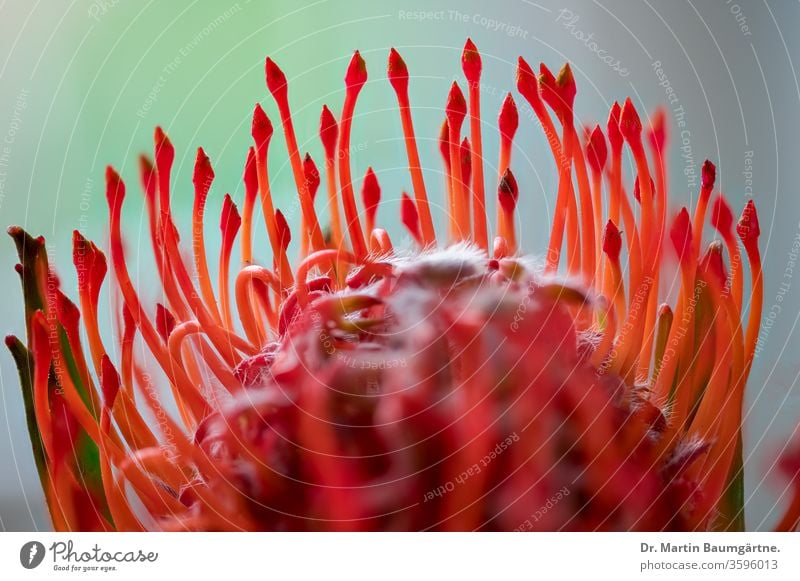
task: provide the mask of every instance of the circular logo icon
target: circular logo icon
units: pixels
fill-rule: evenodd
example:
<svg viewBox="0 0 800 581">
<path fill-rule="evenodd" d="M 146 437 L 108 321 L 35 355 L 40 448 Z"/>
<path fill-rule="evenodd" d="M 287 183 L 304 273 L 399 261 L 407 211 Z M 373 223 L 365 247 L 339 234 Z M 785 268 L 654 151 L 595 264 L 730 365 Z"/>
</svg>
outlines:
<svg viewBox="0 0 800 581">
<path fill-rule="evenodd" d="M 23 567 L 27 569 L 33 569 L 40 565 L 44 558 L 46 551 L 44 545 L 37 541 L 30 541 L 23 545 L 20 551 L 20 561 Z"/>
</svg>

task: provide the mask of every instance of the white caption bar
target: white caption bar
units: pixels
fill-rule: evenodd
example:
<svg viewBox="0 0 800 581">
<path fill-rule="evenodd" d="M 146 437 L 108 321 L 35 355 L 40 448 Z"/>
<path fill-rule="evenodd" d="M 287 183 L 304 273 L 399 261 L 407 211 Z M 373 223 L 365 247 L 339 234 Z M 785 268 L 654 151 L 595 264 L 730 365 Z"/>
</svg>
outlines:
<svg viewBox="0 0 800 581">
<path fill-rule="evenodd" d="M 168 579 L 170 574 L 180 581 L 191 575 L 223 581 L 250 578 L 255 573 L 262 579 L 390 580 L 453 579 L 463 580 L 576 578 L 582 574 L 594 579 L 800 579 L 800 536 L 795 534 L 759 533 L 684 534 L 672 533 L 601 533 L 345 534 L 126 533 L 108 534 L 1 533 L 0 538 L 0 578 L 9 579 L 87 578 L 117 580 Z"/>
</svg>

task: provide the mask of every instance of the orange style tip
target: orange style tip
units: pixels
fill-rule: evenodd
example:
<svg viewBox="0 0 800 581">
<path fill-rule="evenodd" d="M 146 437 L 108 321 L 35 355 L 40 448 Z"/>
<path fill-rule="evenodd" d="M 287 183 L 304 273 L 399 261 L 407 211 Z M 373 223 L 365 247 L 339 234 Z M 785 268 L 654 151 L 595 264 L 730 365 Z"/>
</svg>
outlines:
<svg viewBox="0 0 800 581">
<path fill-rule="evenodd" d="M 469 37 L 464 46 L 461 57 L 462 69 L 466 79 L 471 86 L 479 83 L 482 69 L 482 61 L 478 50 L 476 46 Z"/>
<path fill-rule="evenodd" d="M 445 110 L 448 122 L 454 129 L 459 130 L 467 113 L 467 104 L 463 94 L 457 82 L 454 81 L 449 92 Z"/>
<path fill-rule="evenodd" d="M 73 244 L 79 243 L 86 244 L 87 240 L 77 228 L 72 231 L 72 236 Z M 8 230 L 11 231 L 11 229 L 16 227 L 11 226 Z"/>
<path fill-rule="evenodd" d="M 195 189 L 195 195 L 203 204 L 209 191 L 215 176 L 209 157 L 205 153 L 201 146 L 197 151 L 192 181 Z"/>
<path fill-rule="evenodd" d="M 160 303 L 157 303 L 156 308 L 156 323 L 157 331 L 159 335 L 165 343 L 168 342 L 169 337 L 176 325 L 176 320 L 174 316 L 167 307 Z"/>
<path fill-rule="evenodd" d="M 257 103 L 254 109 L 251 130 L 251 134 L 255 142 L 257 150 L 265 150 L 268 146 L 273 133 L 273 127 L 268 117 L 264 111 L 260 103 Z"/>
<path fill-rule="evenodd" d="M 245 187 L 245 194 L 247 198 L 254 197 L 257 193 L 258 184 L 257 177 L 256 155 L 254 147 L 250 146 L 248 149 L 243 175 L 243 179 Z"/>
<path fill-rule="evenodd" d="M 642 126 L 641 120 L 630 98 L 628 96 L 621 110 L 619 128 L 622 135 L 629 140 L 635 140 L 641 136 Z"/>
<path fill-rule="evenodd" d="M 398 52 L 393 48 L 391 48 L 388 60 L 387 69 L 387 75 L 390 83 L 398 96 L 405 96 L 407 93 L 409 79 L 409 75 L 407 67 L 404 61 Z"/>
<path fill-rule="evenodd" d="M 710 218 L 710 222 L 715 229 L 724 237 L 730 236 L 732 232 L 734 217 L 731 208 L 723 196 L 720 195 L 716 197 L 711 209 Z"/>
<path fill-rule="evenodd" d="M 450 170 L 451 164 L 449 146 L 449 124 L 447 120 L 445 120 L 442 125 L 440 131 L 439 140 L 438 138 L 440 152 L 443 158 L 448 171 Z"/>
<path fill-rule="evenodd" d="M 561 69 L 556 79 L 556 84 L 559 90 L 560 95 L 565 104 L 571 109 L 572 108 L 577 91 L 576 83 L 569 63 L 565 63 Z"/>
<path fill-rule="evenodd" d="M 366 64 L 359 51 L 355 51 L 355 52 L 349 63 L 344 79 L 346 87 L 348 91 L 352 90 L 359 91 L 368 79 L 367 73 Z"/>
<path fill-rule="evenodd" d="M 157 147 L 166 146 L 170 146 L 171 142 L 161 126 L 156 126 L 154 133 L 154 142 Z"/>
<path fill-rule="evenodd" d="M 752 199 L 749 199 L 745 206 L 736 227 L 737 232 L 743 244 L 748 251 L 754 250 L 757 246 L 757 241 L 760 234 L 760 228 L 756 208 Z"/>
<path fill-rule="evenodd" d="M 500 111 L 498 121 L 498 126 L 502 136 L 509 140 L 513 139 L 519 124 L 518 110 L 512 95 L 508 93 L 503 102 Z"/>
<path fill-rule="evenodd" d="M 621 108 L 618 102 L 615 101 L 611 107 L 607 124 L 607 131 L 608 139 L 613 151 L 617 151 L 622 148 L 624 139 L 619 127 L 621 115 Z"/>
<path fill-rule="evenodd" d="M 564 105 L 558 93 L 556 78 L 544 63 L 540 63 L 540 71 L 538 81 L 542 98 L 555 112 L 560 112 L 564 109 Z"/>
<path fill-rule="evenodd" d="M 539 92 L 539 84 L 536 76 L 529 64 L 520 56 L 518 60 L 516 72 L 516 83 L 517 89 L 522 96 L 533 106 L 541 103 L 541 98 Z"/>
<path fill-rule="evenodd" d="M 142 189 L 145 195 L 146 199 L 148 199 L 155 195 L 156 191 L 154 178 L 155 174 L 153 164 L 149 157 L 143 154 L 141 154 L 138 159 L 140 183 Z"/>
<path fill-rule="evenodd" d="M 72 240 L 73 263 L 76 268 L 80 269 L 79 272 L 85 272 L 87 277 L 84 282 L 93 293 L 98 292 L 106 274 L 107 268 L 106 257 L 97 247 L 92 241 L 84 237 L 78 230 L 74 230 Z"/>
<path fill-rule="evenodd" d="M 338 136 L 338 127 L 336 119 L 327 106 L 323 104 L 320 120 L 319 134 L 322 143 L 325 150 L 326 158 L 330 159 L 335 156 Z"/>
<path fill-rule="evenodd" d="M 658 312 L 658 318 L 667 317 L 672 317 L 673 313 L 671 306 L 667 303 L 663 303 L 659 305 Z"/>
<path fill-rule="evenodd" d="M 314 201 L 321 181 L 320 173 L 315 163 L 309 153 L 306 153 L 303 162 L 303 168 L 304 178 L 312 201 Z"/>
<path fill-rule="evenodd" d="M 288 247 L 291 241 L 291 231 L 286 219 L 280 210 L 276 209 L 275 214 L 275 218 L 278 236 L 282 249 L 285 251 Z"/>
<path fill-rule="evenodd" d="M 634 197 L 637 201 L 641 203 L 641 197 L 640 184 L 638 174 L 635 179 L 633 193 Z M 655 186 L 654 182 L 652 178 L 650 178 L 650 191 L 655 193 Z"/>
<path fill-rule="evenodd" d="M 702 164 L 701 177 L 701 187 L 705 190 L 709 190 L 713 189 L 715 183 L 716 177 L 716 167 L 711 161 L 707 160 Z"/>
<path fill-rule="evenodd" d="M 139 171 L 143 179 L 148 178 L 148 179 L 154 168 L 153 163 L 149 157 L 145 154 L 140 154 L 138 158 Z"/>
<path fill-rule="evenodd" d="M 414 202 L 405 191 L 404 193 L 403 191 L 401 199 L 401 221 L 419 245 L 422 241 L 420 232 L 418 211 Z"/>
<path fill-rule="evenodd" d="M 101 383 L 103 396 L 105 405 L 108 409 L 112 408 L 120 388 L 120 378 L 118 373 L 108 355 L 103 355 L 101 366 Z"/>
<path fill-rule="evenodd" d="M 518 199 L 519 192 L 517 182 L 510 168 L 507 168 L 504 173 L 498 185 L 498 200 L 503 209 L 506 213 L 512 213 L 515 209 Z"/>
<path fill-rule="evenodd" d="M 241 218 L 236 205 L 233 201 L 230 195 L 226 193 L 223 201 L 220 219 L 220 228 L 224 238 L 229 238 L 235 235 L 241 225 Z"/>
<path fill-rule="evenodd" d="M 106 196 L 108 204 L 112 208 L 123 201 L 125 194 L 125 187 L 124 183 L 119 175 L 113 167 L 109 165 L 106 169 L 105 175 L 106 181 Z"/>
<path fill-rule="evenodd" d="M 587 145 L 587 156 L 590 167 L 596 173 L 601 173 L 606 163 L 607 157 L 607 149 L 605 139 L 602 130 L 597 124 L 590 134 Z"/>
<path fill-rule="evenodd" d="M 619 230 L 612 220 L 608 220 L 603 233 L 602 248 L 603 252 L 615 263 L 619 261 L 620 254 L 622 246 L 622 238 Z"/>
<path fill-rule="evenodd" d="M 154 134 L 155 156 L 156 166 L 162 170 L 171 165 L 174 159 L 175 151 L 170 139 L 169 138 L 160 126 L 157 126 Z"/>
<path fill-rule="evenodd" d="M 287 81 L 284 73 L 272 59 L 267 56 L 265 63 L 265 75 L 267 88 L 276 100 L 277 101 L 285 99 L 287 94 Z"/>
<path fill-rule="evenodd" d="M 365 209 L 370 218 L 374 218 L 380 199 L 381 193 L 381 189 L 377 178 L 372 167 L 368 167 L 363 180 L 361 194 Z"/>
<path fill-rule="evenodd" d="M 692 232 L 691 219 L 685 206 L 677 215 L 673 221 L 670 231 L 670 235 L 673 246 L 681 262 L 688 261 L 691 255 L 692 241 Z"/>
<path fill-rule="evenodd" d="M 660 107 L 653 113 L 650 120 L 649 139 L 653 149 L 659 152 L 663 151 L 666 140 L 666 114 L 664 108 Z"/>
<path fill-rule="evenodd" d="M 700 267 L 702 272 L 708 277 L 712 277 L 719 286 L 719 288 L 724 288 L 728 278 L 723 258 L 723 247 L 721 242 L 717 240 L 712 242 L 701 260 Z"/>
<path fill-rule="evenodd" d="M 472 166 L 471 159 L 471 146 L 467 137 L 465 137 L 462 142 L 460 148 L 460 155 L 462 175 L 462 179 L 465 184 L 469 184 L 470 182 Z"/>
</svg>

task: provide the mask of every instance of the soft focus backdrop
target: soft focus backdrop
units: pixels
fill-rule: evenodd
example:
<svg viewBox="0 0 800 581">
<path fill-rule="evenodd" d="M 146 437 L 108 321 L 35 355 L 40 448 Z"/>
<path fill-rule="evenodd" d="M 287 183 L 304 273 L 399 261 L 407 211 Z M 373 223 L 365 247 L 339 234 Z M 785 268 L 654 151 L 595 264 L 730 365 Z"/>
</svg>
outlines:
<svg viewBox="0 0 800 581">
<path fill-rule="evenodd" d="M 225 191 L 242 200 L 241 176 L 253 103 L 261 100 L 273 121 L 278 115 L 264 85 L 263 61 L 270 54 L 287 74 L 299 143 L 319 160 L 323 154 L 315 134 L 323 102 L 338 113 L 343 99 L 343 73 L 354 48 L 362 51 L 371 77 L 359 101 L 352 140 L 354 177 L 373 165 L 385 192 L 380 221 L 392 225 L 395 241 L 403 240 L 396 216 L 400 192 L 410 187 L 395 100 L 384 74 L 389 47 L 399 48 L 412 72 L 412 105 L 432 200 L 441 200 L 437 137 L 449 83 L 462 80 L 459 57 L 466 37 L 471 36 L 483 54 L 484 151 L 491 163 L 497 156 L 496 113 L 507 90 L 513 90 L 515 60 L 520 53 L 533 65 L 543 60 L 554 70 L 570 60 L 578 82 L 577 113 L 582 123 L 605 123 L 610 103 L 630 95 L 641 111 L 665 104 L 670 124 L 670 194 L 675 204 L 693 203 L 699 187 L 699 168 L 706 157 L 718 164 L 718 182 L 738 211 L 748 196 L 756 199 L 761 218 L 766 287 L 760 351 L 749 383 L 745 451 L 748 528 L 767 529 L 784 503 L 785 482 L 773 477 L 772 463 L 800 419 L 799 368 L 800 269 L 795 263 L 800 242 L 800 90 L 795 66 L 800 64 L 800 3 L 715 0 L 642 1 L 414 0 L 385 1 L 211 0 L 0 0 L 0 223 L 21 225 L 34 234 L 44 234 L 68 292 L 75 287 L 69 245 L 74 228 L 102 243 L 106 230 L 103 168 L 111 162 L 130 185 L 125 215 L 129 257 L 146 290 L 153 279 L 136 172 L 136 155 L 151 148 L 154 125 L 167 129 L 177 150 L 173 205 L 182 227 L 188 227 L 194 150 L 201 144 L 213 161 L 217 177 L 208 203 L 209 231 Z M 0 530 L 35 530 L 49 527 L 30 450 L 16 374 L 11 358 L 3 349 L 0 364 Z M 522 246 L 532 253 L 544 251 L 556 189 L 556 176 L 545 139 L 519 99 L 521 123 L 511 164 L 521 186 Z M 0 302 L 0 329 L 5 333 L 25 333 L 12 242 L 0 241 L 3 298 Z M 295 225 L 300 220 L 281 134 L 277 130 L 271 151 L 273 190 L 278 205 Z M 494 175 L 488 170 L 486 191 L 492 191 Z"/>
</svg>

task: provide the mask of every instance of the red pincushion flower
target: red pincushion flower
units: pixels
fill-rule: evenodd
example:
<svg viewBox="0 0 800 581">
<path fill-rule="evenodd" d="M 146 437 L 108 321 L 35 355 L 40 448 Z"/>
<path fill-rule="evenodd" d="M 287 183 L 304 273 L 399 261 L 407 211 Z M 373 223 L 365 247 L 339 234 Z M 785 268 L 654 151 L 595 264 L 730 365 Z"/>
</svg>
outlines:
<svg viewBox="0 0 800 581">
<path fill-rule="evenodd" d="M 345 76 L 346 96 L 339 120 L 324 106 L 319 124 L 331 228 L 323 233 L 314 205 L 323 177 L 310 155 L 300 156 L 292 122 L 287 79 L 274 61 L 266 59 L 266 84 L 277 104 L 302 214 L 302 227 L 295 233 L 272 200 L 267 159 L 274 126 L 257 104 L 244 174 L 245 192 L 242 213 L 227 194 L 220 210 L 221 249 L 215 289 L 204 242 L 204 216 L 215 175 L 203 149 L 197 152 L 190 264 L 186 260 L 170 208 L 172 144 L 157 128 L 153 161 L 142 156 L 140 168 L 163 304 L 143 303 L 127 269 L 121 223 L 126 184 L 111 167 L 106 171 L 115 337 L 104 336 L 98 325 L 98 299 L 107 274 L 106 255 L 76 231 L 73 257 L 79 280 L 79 308 L 68 299 L 47 261 L 43 241 L 11 227 L 19 252 L 29 340 L 6 339 L 20 371 L 33 449 L 54 526 L 58 530 L 553 530 L 715 529 L 743 527 L 741 455 L 742 399 L 756 344 L 762 292 L 756 209 L 749 202 L 736 229 L 751 265 L 751 294 L 745 298 L 742 259 L 726 200 L 718 194 L 709 219 L 725 242 L 701 252 L 702 232 L 714 183 L 713 164 L 704 165 L 703 188 L 695 211 L 681 210 L 669 228 L 663 114 L 656 115 L 645 149 L 640 118 L 630 100 L 612 108 L 606 136 L 598 125 L 582 141 L 574 124 L 575 81 L 567 65 L 556 77 L 543 65 L 539 79 L 520 57 L 516 87 L 541 122 L 559 172 L 557 199 L 544 269 L 520 255 L 516 237 L 517 200 L 527 192 L 511 171 L 513 141 L 520 117 L 509 93 L 499 114 L 500 142 L 495 238 L 489 239 L 479 101 L 481 55 L 470 40 L 461 59 L 469 90 L 451 86 L 440 144 L 446 165 L 447 237 L 435 232 L 408 99 L 409 70 L 395 49 L 389 55 L 388 78 L 397 95 L 413 194 L 402 194 L 401 221 L 418 249 L 395 252 L 389 232 L 376 225 L 381 188 L 371 167 L 361 184 L 362 211 L 357 205 L 350 165 L 350 135 L 357 98 L 367 79 L 366 63 L 356 51 Z M 669 240 L 680 260 L 681 289 L 675 306 L 659 304 L 659 283 Z M 259 201 L 273 262 L 257 266 L 252 258 L 255 202 Z M 621 160 L 626 144 L 636 165 L 638 216 L 625 187 Z M 795 501 L 780 527 L 796 528 L 800 507 Z M 291 238 L 299 236 L 301 257 L 294 267 L 288 255 Z M 238 240 L 241 267 L 231 281 L 231 259 Z M 174 402 L 162 403 L 166 385 Z"/>
</svg>

